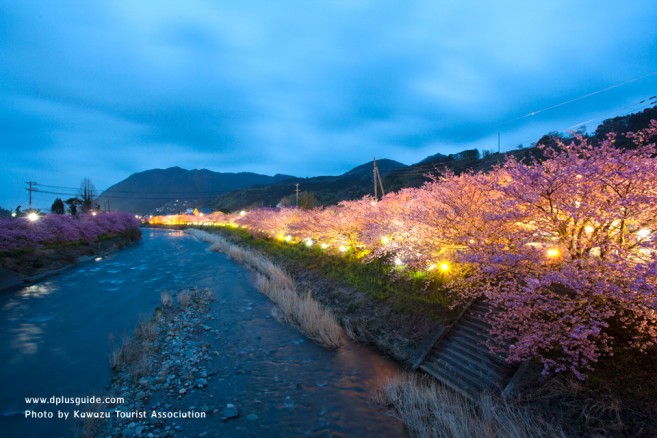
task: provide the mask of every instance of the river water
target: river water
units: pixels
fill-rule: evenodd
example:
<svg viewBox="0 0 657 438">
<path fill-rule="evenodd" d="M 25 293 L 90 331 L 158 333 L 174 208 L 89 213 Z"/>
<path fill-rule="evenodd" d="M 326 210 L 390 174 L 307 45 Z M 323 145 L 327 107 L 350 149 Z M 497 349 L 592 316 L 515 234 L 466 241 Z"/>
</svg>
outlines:
<svg viewBox="0 0 657 438">
<path fill-rule="evenodd" d="M 337 351 L 328 351 L 303 338 L 299 332 L 270 318 L 271 303 L 250 284 L 250 272 L 219 254 L 210 252 L 207 245 L 180 231 L 144 229 L 141 243 L 112 255 L 86 263 L 40 283 L 0 294 L 0 357 L 4 358 L 0 371 L 0 434 L 4 437 L 40 437 L 73 436 L 74 422 L 57 418 L 58 411 L 72 412 L 76 406 L 28 403 L 26 397 L 50 397 L 103 396 L 113 376 L 108 359 L 113 345 L 131 333 L 140 317 L 149 316 L 159 303 L 161 290 L 173 291 L 186 287 L 210 288 L 218 299 L 212 309 L 225 334 L 218 347 L 225 353 L 212 363 L 218 377 L 214 396 L 219 403 L 232 402 L 258 416 L 255 422 L 242 417 L 225 423 L 211 416 L 193 430 L 208 430 L 210 436 L 404 436 L 403 426 L 390 412 L 372 401 L 374 390 L 398 371 L 395 365 L 362 346 L 348 344 Z M 29 411 L 53 413 L 54 419 L 26 418 Z"/>
</svg>

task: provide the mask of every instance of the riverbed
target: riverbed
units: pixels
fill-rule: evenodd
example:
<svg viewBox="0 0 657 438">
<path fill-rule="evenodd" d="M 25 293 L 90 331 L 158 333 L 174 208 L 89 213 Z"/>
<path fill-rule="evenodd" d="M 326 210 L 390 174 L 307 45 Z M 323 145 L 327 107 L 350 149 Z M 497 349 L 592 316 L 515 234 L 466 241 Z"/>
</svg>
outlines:
<svg viewBox="0 0 657 438">
<path fill-rule="evenodd" d="M 115 254 L 86 263 L 48 280 L 0 295 L 0 353 L 5 360 L 0 373 L 0 413 L 0 426 L 4 436 L 72 436 L 74 422 L 56 418 L 58 411 L 74 411 L 76 406 L 26 403 L 26 397 L 46 397 L 104 396 L 112 377 L 109 359 L 113 346 L 131 333 L 141 316 L 149 316 L 160 303 L 160 293 L 189 287 L 208 288 L 217 297 L 211 309 L 221 336 L 216 336 L 214 349 L 223 352 L 208 365 L 212 384 L 208 386 L 218 406 L 231 403 L 244 407 L 252 416 L 226 421 L 211 415 L 193 428 L 233 436 L 254 436 L 262 432 L 272 436 L 316 435 L 321 436 L 402 436 L 404 432 L 401 422 L 386 408 L 374 402 L 371 397 L 379 385 L 399 370 L 394 364 L 362 346 L 347 344 L 337 351 L 328 351 L 307 340 L 297 331 L 271 318 L 272 304 L 252 286 L 248 270 L 209 250 L 207 245 L 179 231 L 145 229 L 142 242 Z M 25 418 L 25 411 L 53 412 L 53 419 Z"/>
</svg>

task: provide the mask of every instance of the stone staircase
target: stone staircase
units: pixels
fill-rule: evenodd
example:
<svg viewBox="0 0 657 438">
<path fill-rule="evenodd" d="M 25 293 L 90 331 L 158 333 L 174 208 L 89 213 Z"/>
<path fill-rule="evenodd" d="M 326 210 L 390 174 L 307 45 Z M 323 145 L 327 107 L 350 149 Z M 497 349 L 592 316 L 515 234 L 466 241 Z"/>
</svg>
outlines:
<svg viewBox="0 0 657 438">
<path fill-rule="evenodd" d="M 414 368 L 420 368 L 454 390 L 471 399 L 479 393 L 484 391 L 502 393 L 511 381 L 517 368 L 506 363 L 503 358 L 492 354 L 485 345 L 486 341 L 490 338 L 489 331 L 491 327 L 482 317 L 491 309 L 486 302 L 480 299 L 469 304 L 452 326 L 443 327 L 434 337 L 425 348 L 424 352 L 415 363 Z"/>
</svg>

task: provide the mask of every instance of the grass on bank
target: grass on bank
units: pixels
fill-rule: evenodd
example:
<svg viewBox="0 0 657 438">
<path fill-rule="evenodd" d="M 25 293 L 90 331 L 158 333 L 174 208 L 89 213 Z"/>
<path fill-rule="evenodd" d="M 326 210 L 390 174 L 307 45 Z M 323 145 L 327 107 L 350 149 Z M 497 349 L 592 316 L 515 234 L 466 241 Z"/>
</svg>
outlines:
<svg viewBox="0 0 657 438">
<path fill-rule="evenodd" d="M 427 378 L 420 378 L 415 375 L 403 375 L 392 379 L 382 390 L 381 399 L 388 404 L 392 405 L 404 422 L 412 436 L 423 437 L 485 438 L 492 437 L 516 437 L 520 438 L 549 437 L 562 437 L 566 436 L 560 427 L 546 421 L 527 410 L 505 401 L 484 394 L 476 402 L 471 402 L 458 394 Z"/>
<path fill-rule="evenodd" d="M 211 231 L 219 231 L 229 236 L 234 236 L 247 245 L 271 256 L 284 258 L 292 261 L 307 269 L 318 271 L 330 279 L 350 286 L 377 300 L 390 302 L 397 310 L 418 313 L 429 317 L 440 323 L 449 323 L 459 314 L 459 308 L 453 309 L 454 299 L 445 285 L 446 278 L 441 274 L 430 275 L 410 271 L 401 271 L 385 260 L 377 259 L 365 262 L 357 254 L 350 252 L 340 255 L 331 254 L 317 245 L 309 247 L 302 243 L 290 243 L 274 239 L 254 237 L 246 229 L 227 227 L 212 227 Z"/>
<path fill-rule="evenodd" d="M 255 286 L 262 293 L 271 299 L 277 306 L 274 316 L 278 319 L 297 327 L 308 337 L 318 343 L 328 348 L 339 348 L 341 341 L 342 331 L 337 321 L 330 311 L 321 306 L 312 296 L 310 292 L 299 293 L 295 282 L 291 277 L 260 253 L 236 245 L 221 236 L 208 233 L 204 231 L 191 229 L 190 233 L 212 245 L 211 249 L 225 254 L 235 261 L 250 267 L 256 272 Z"/>
</svg>

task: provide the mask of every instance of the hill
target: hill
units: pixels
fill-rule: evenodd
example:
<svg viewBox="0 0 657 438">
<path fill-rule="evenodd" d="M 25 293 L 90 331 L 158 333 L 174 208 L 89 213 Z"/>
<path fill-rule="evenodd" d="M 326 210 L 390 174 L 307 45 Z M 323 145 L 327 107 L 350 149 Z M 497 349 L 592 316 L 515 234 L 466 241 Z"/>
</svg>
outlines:
<svg viewBox="0 0 657 438">
<path fill-rule="evenodd" d="M 246 172 L 238 173 L 225 173 L 215 172 L 205 169 L 186 170 L 179 167 L 174 167 L 166 169 L 154 169 L 134 174 L 104 191 L 97 201 L 102 207 L 106 207 L 108 202 L 111 210 L 116 211 L 126 211 L 137 214 L 162 213 L 177 213 L 189 207 L 205 206 L 211 203 L 219 194 L 255 185 L 270 184 L 285 180 L 293 177 L 286 175 L 269 176 Z"/>
<path fill-rule="evenodd" d="M 352 169 L 344 174 L 336 176 L 321 176 L 309 178 L 293 178 L 267 186 L 256 186 L 220 195 L 214 202 L 213 208 L 227 211 L 233 211 L 245 208 L 262 206 L 273 207 L 280 203 L 294 205 L 296 185 L 298 183 L 302 198 L 311 204 L 328 205 L 348 199 L 357 199 L 373 191 L 372 175 L 372 163 L 366 163 Z M 396 170 L 405 168 L 408 166 L 393 160 L 383 159 L 377 161 L 377 166 L 382 177 Z"/>
</svg>

